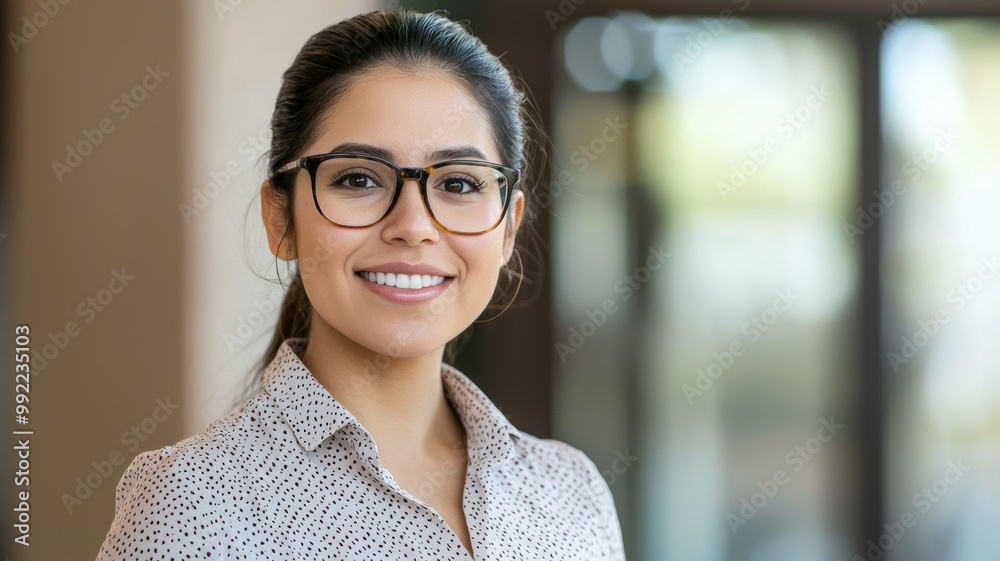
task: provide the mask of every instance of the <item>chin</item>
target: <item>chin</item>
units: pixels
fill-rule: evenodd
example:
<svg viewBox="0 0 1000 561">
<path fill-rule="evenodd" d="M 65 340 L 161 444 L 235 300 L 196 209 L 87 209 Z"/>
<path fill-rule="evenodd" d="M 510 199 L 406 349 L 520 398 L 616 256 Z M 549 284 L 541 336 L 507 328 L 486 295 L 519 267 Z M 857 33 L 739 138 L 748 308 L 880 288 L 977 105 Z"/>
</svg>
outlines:
<svg viewBox="0 0 1000 561">
<path fill-rule="evenodd" d="M 397 332 L 385 335 L 376 339 L 372 344 L 365 346 L 378 353 L 393 358 L 409 359 L 421 357 L 434 352 L 448 342 L 447 341 L 431 340 L 425 334 L 401 333 Z"/>
</svg>

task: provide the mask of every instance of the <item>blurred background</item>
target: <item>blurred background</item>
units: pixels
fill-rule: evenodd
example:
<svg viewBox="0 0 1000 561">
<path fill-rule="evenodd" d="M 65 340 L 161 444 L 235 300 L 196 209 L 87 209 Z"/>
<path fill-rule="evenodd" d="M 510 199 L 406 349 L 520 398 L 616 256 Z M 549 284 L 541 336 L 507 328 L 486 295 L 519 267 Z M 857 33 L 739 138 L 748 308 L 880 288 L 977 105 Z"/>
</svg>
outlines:
<svg viewBox="0 0 1000 561">
<path fill-rule="evenodd" d="M 530 266 L 525 302 L 477 329 L 456 365 L 482 387 L 519 428 L 537 436 L 561 439 L 585 451 L 603 472 L 615 496 L 630 560 L 990 561 L 1000 559 L 1000 169 L 1000 5 L 985 0 L 705 1 L 644 0 L 267 2 L 244 0 L 162 2 L 19 0 L 4 4 L 0 237 L 3 338 L 0 359 L 11 376 L 1 386 L 4 469 L 1 557 L 13 559 L 93 559 L 113 518 L 115 484 L 135 454 L 179 441 L 223 414 L 265 349 L 281 299 L 260 222 L 258 195 L 279 77 L 310 34 L 351 15 L 384 7 L 443 10 L 468 24 L 526 83 L 548 133 L 545 182 L 529 195 L 545 245 Z M 16 429 L 30 434 L 30 548 L 15 543 L 18 508 Z M 30 423 L 16 424 L 14 350 L 18 324 L 31 328 Z"/>
</svg>

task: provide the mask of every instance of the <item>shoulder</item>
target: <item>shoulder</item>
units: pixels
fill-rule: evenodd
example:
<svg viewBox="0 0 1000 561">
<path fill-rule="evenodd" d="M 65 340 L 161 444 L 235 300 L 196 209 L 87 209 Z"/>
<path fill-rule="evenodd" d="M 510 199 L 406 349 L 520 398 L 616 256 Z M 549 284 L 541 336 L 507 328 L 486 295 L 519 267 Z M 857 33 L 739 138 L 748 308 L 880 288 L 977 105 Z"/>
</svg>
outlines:
<svg viewBox="0 0 1000 561">
<path fill-rule="evenodd" d="M 269 447 L 264 443 L 274 440 L 273 432 L 277 415 L 265 392 L 259 393 L 223 416 L 208 424 L 198 432 L 174 444 L 143 452 L 137 455 L 125 471 L 116 491 L 116 500 L 125 499 L 139 487 L 174 488 L 167 485 L 180 484 L 182 489 L 188 487 L 188 482 L 203 485 L 202 489 L 211 491 L 227 473 L 247 465 L 248 455 L 258 454 Z"/>
<path fill-rule="evenodd" d="M 549 487 L 563 507 L 573 505 L 567 515 L 579 515 L 586 518 L 602 539 L 602 559 L 615 560 L 624 560 L 624 549 L 621 528 L 616 506 L 609 484 L 595 462 L 581 450 L 565 442 L 550 438 L 540 438 L 521 432 L 518 461 L 529 471 L 532 479 L 538 479 L 538 488 Z"/>
<path fill-rule="evenodd" d="M 591 476 L 591 466 L 596 472 L 596 465 L 586 454 L 579 449 L 565 442 L 551 438 L 541 438 L 521 431 L 518 436 L 525 459 L 567 472 L 571 472 L 579 476 Z"/>
<path fill-rule="evenodd" d="M 581 450 L 565 442 L 550 438 L 541 438 L 523 432 L 519 435 L 521 453 L 518 458 L 534 473 L 555 482 L 561 482 L 573 488 L 583 490 L 594 502 L 595 507 L 601 508 L 610 494 L 610 490 L 594 461 Z"/>
<path fill-rule="evenodd" d="M 204 435 L 200 433 L 174 444 L 139 453 L 127 467 L 116 488 L 116 513 L 130 502 L 134 502 L 139 495 L 164 497 L 173 494 L 179 499 L 188 499 L 192 505 L 201 506 L 197 497 L 186 495 L 198 488 L 200 497 L 210 495 L 218 481 L 235 466 L 232 454 L 217 440 L 201 439 Z"/>
<path fill-rule="evenodd" d="M 211 423 L 197 433 L 174 444 L 138 453 L 126 469 L 115 489 L 115 516 L 100 553 L 98 560 L 134 558 L 135 552 L 155 550 L 180 555 L 224 547 L 227 528 L 224 504 L 229 498 L 232 478 L 245 469 L 247 457 L 261 448 L 254 443 L 262 438 L 259 428 L 264 426 L 260 405 L 254 397 L 231 413 Z"/>
<path fill-rule="evenodd" d="M 203 546 L 205 550 L 214 551 L 224 543 L 225 522 L 216 506 L 216 494 L 230 462 L 207 448 L 179 444 L 139 453 L 126 469 L 116 488 L 115 517 L 102 545 L 97 560 L 104 561 L 123 559 L 143 559 L 138 553 L 154 551 L 179 557 L 197 552 Z"/>
</svg>

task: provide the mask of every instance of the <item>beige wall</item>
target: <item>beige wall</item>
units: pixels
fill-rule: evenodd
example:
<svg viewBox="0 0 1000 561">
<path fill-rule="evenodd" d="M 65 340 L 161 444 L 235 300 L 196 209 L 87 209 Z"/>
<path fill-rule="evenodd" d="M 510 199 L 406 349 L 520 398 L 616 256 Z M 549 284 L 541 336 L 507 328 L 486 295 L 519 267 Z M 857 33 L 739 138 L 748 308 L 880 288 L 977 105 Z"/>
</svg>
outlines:
<svg viewBox="0 0 1000 561">
<path fill-rule="evenodd" d="M 48 363 L 35 359 L 31 390 L 31 547 L 11 550 L 10 470 L 4 468 L 3 554 L 15 559 L 93 559 L 113 519 L 114 487 L 136 453 L 179 441 L 222 413 L 230 398 L 227 393 L 259 353 L 275 314 L 253 332 L 261 340 L 230 350 L 222 338 L 271 294 L 274 286 L 258 278 L 245 263 L 242 248 L 249 241 L 251 262 L 264 263 L 260 231 L 243 229 L 242 219 L 262 178 L 255 160 L 264 150 L 247 141 L 268 124 L 281 73 L 307 37 L 327 24 L 372 7 L 372 2 L 231 3 L 234 10 L 219 15 L 211 2 L 67 2 L 52 16 L 42 16 L 37 0 L 8 3 L 4 32 L 23 33 L 24 17 L 46 22 L 23 44 L 5 43 L 5 163 L 0 250 L 14 294 L 0 316 L 32 328 L 32 348 L 41 352 L 52 336 L 69 342 L 62 348 L 50 346 Z M 178 208 L 230 165 L 231 184 L 188 222 Z M 67 163 L 67 148 L 82 143 L 86 156 L 59 177 L 52 162 Z M 9 435 L 12 376 L 2 389 L 4 433 Z M 11 364 L 12 325 L 5 322 L 4 365 Z M 62 497 L 76 495 L 81 479 L 80 500 L 69 513 Z M 10 445 L 4 445 L 4 466 L 15 464 Z M 130 91 L 142 101 L 118 99 Z M 133 425 L 142 437 L 127 436 Z M 122 269 L 131 278 L 121 286 Z M 93 464 L 111 469 L 104 476 Z"/>
</svg>

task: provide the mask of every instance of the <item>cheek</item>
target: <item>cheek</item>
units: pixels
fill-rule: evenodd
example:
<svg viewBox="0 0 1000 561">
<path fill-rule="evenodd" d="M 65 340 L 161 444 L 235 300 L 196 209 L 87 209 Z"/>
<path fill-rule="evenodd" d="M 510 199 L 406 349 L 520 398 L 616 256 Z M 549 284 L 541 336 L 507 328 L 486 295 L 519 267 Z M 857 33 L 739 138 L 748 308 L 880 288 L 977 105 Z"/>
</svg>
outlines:
<svg viewBox="0 0 1000 561">
<path fill-rule="evenodd" d="M 346 257 L 361 243 L 357 238 L 364 236 L 363 232 L 342 229 L 327 222 L 316 210 L 309 189 L 299 190 L 300 196 L 296 203 L 296 238 L 298 253 L 298 264 L 304 280 L 308 277 L 324 278 L 338 274 L 343 270 Z"/>
<path fill-rule="evenodd" d="M 503 238 L 499 236 L 490 236 L 489 238 L 478 240 L 473 244 L 469 244 L 463 256 L 466 262 L 469 276 L 474 278 L 477 286 L 482 286 L 484 291 L 492 292 L 500 270 L 502 261 Z"/>
<path fill-rule="evenodd" d="M 337 268 L 341 266 L 345 254 L 347 250 L 345 242 L 342 238 L 323 228 L 304 227 L 299 232 L 298 246 L 299 250 L 298 263 L 304 281 L 308 278 L 324 278 L 336 272 Z"/>
</svg>

